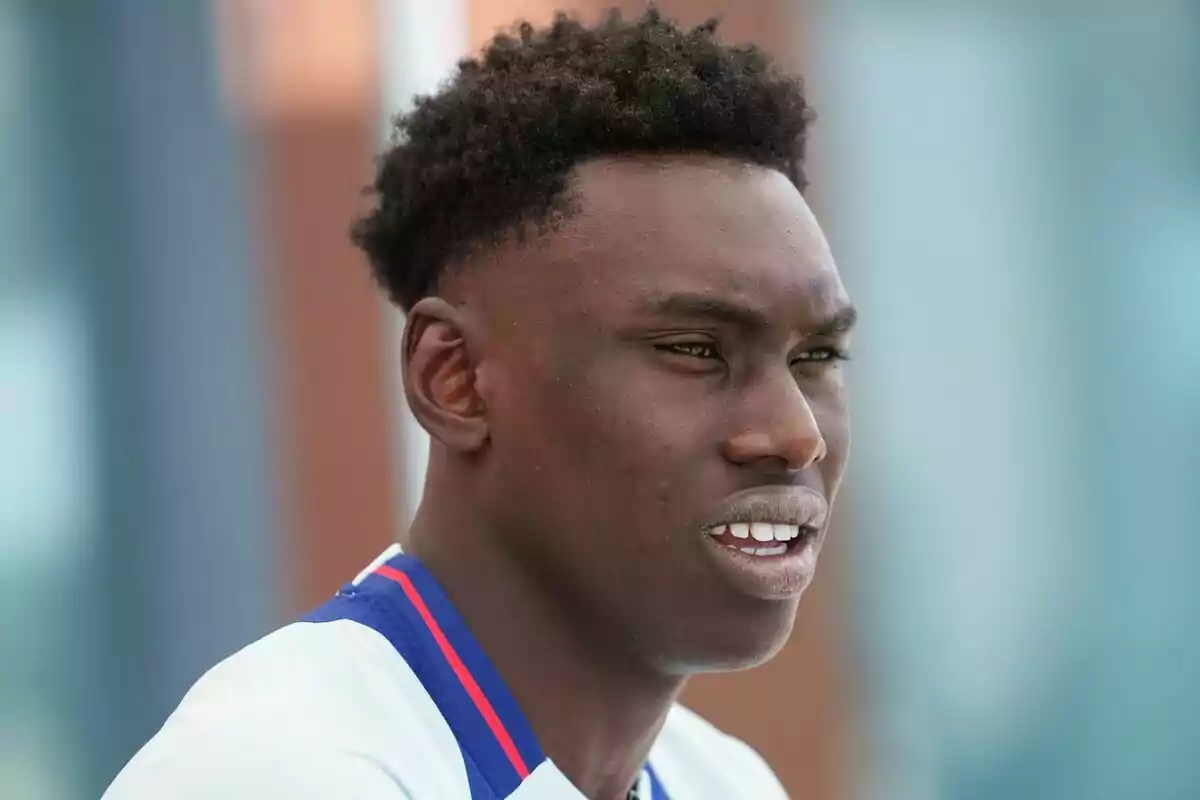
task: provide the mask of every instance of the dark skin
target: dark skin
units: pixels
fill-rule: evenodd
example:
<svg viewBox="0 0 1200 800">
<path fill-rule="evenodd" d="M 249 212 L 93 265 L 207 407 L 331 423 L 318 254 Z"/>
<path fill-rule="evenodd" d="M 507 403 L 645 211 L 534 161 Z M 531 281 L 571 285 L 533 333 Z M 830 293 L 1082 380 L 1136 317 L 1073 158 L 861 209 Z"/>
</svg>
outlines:
<svg viewBox="0 0 1200 800">
<path fill-rule="evenodd" d="M 404 341 L 404 381 L 410 407 L 433 439 L 425 495 L 406 547 L 440 579 L 526 714 L 546 753 L 587 797 L 624 798 L 688 675 L 753 666 L 775 655 L 791 631 L 802 586 L 788 585 L 779 597 L 750 596 L 724 580 L 704 550 L 704 526 L 734 497 L 757 491 L 803 491 L 833 503 L 849 452 L 849 423 L 841 361 L 854 315 L 824 237 L 801 194 L 780 174 L 765 168 L 701 155 L 599 159 L 577 166 L 570 185 L 574 211 L 556 228 L 529 241 L 489 247 L 448 272 L 437 293 L 412 307 Z M 827 514 L 813 543 L 813 561 L 824 540 Z"/>
</svg>

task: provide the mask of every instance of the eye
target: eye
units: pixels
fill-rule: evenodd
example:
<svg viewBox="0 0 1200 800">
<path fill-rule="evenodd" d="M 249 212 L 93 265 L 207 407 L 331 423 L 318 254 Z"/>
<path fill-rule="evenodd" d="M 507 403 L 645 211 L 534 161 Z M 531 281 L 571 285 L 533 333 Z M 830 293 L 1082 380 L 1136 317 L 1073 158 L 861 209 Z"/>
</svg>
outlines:
<svg viewBox="0 0 1200 800">
<path fill-rule="evenodd" d="M 846 351 L 835 347 L 824 346 L 811 349 L 800 354 L 793 358 L 791 362 L 792 365 L 831 364 L 843 361 L 848 361 L 850 357 Z"/>
<path fill-rule="evenodd" d="M 656 349 L 668 353 L 704 360 L 720 360 L 720 355 L 715 346 L 706 342 L 676 342 L 672 343 L 664 343 L 656 345 Z"/>
</svg>

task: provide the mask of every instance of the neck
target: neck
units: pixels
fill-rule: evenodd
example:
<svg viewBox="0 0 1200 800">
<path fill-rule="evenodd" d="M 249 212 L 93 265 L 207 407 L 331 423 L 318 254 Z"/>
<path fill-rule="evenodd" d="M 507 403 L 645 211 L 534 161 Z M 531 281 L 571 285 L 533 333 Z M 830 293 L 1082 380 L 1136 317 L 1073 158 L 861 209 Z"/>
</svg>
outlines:
<svg viewBox="0 0 1200 800">
<path fill-rule="evenodd" d="M 586 797 L 623 800 L 636 779 L 684 681 L 679 676 L 666 676 L 636 662 L 636 658 L 595 642 L 595 628 L 537 583 L 508 552 L 488 544 L 497 541 L 462 504 L 427 489 L 426 498 L 409 532 L 406 550 L 422 561 L 444 588 L 520 706 L 546 754 Z"/>
</svg>

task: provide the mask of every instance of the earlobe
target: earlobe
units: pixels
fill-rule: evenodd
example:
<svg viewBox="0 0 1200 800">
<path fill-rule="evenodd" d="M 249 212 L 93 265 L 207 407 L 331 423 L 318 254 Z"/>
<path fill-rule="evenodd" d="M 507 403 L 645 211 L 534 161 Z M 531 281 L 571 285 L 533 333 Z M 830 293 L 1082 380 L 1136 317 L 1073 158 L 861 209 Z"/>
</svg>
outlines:
<svg viewBox="0 0 1200 800">
<path fill-rule="evenodd" d="M 403 373 L 406 398 L 413 415 L 430 436 L 452 449 L 465 452 L 476 450 L 483 446 L 488 436 L 486 409 L 476 388 L 475 369 L 468 346 L 465 330 L 456 308 L 440 298 L 425 298 L 415 304 L 408 314 L 403 341 Z"/>
</svg>

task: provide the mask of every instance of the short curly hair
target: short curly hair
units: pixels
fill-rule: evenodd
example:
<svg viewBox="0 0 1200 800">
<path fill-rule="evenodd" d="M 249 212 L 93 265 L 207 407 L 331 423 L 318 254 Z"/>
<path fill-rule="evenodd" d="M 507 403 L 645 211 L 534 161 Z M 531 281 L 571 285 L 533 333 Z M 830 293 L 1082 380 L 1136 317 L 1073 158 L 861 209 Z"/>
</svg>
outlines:
<svg viewBox="0 0 1200 800">
<path fill-rule="evenodd" d="M 416 98 L 414 109 L 395 120 L 392 141 L 381 157 L 370 192 L 378 201 L 352 227 L 351 238 L 367 255 L 375 277 L 393 301 L 406 310 L 423 297 L 436 292 L 442 269 L 479 245 L 498 242 L 533 225 L 542 229 L 571 211 L 566 192 L 571 169 L 589 158 L 626 154 L 707 153 L 778 169 L 802 192 L 806 185 L 803 169 L 806 133 L 813 118 L 800 78 L 782 72 L 758 46 L 725 46 L 716 39 L 716 19 L 686 31 L 650 7 L 637 21 L 626 21 L 614 10 L 593 28 L 561 12 L 545 30 L 521 22 L 513 35 L 498 34 L 478 57 L 460 61 L 457 72 L 437 94 Z"/>
</svg>

